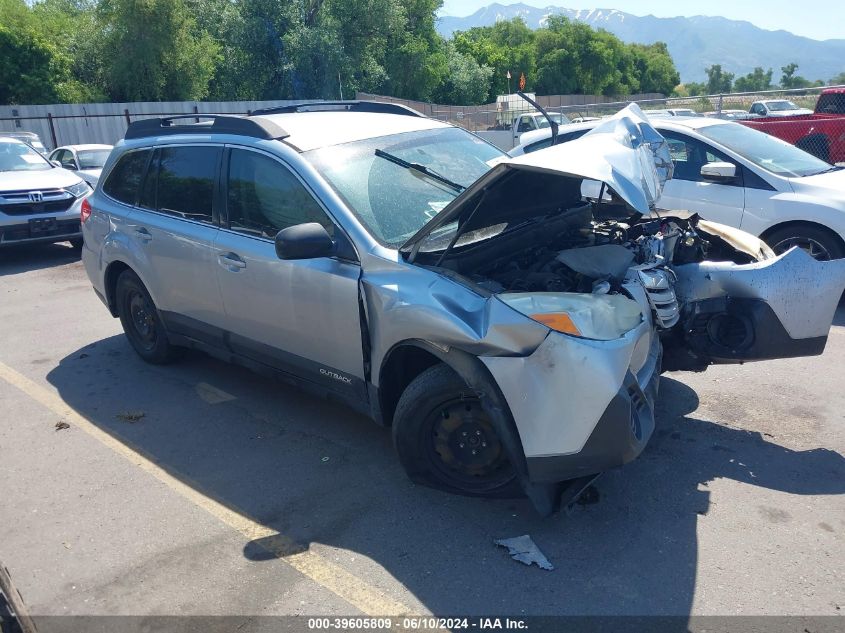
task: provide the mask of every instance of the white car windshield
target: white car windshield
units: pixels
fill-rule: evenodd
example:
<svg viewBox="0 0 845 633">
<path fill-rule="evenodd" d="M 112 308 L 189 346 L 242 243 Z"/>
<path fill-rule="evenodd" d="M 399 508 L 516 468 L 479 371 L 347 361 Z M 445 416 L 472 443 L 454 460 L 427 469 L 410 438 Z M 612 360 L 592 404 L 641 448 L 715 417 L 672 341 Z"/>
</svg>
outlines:
<svg viewBox="0 0 845 633">
<path fill-rule="evenodd" d="M 90 169 L 101 169 L 104 165 L 110 153 L 110 149 L 95 149 L 93 150 L 79 150 L 77 153 L 79 160 L 79 166 L 81 170 Z"/>
<path fill-rule="evenodd" d="M 380 243 L 393 247 L 399 247 L 412 236 L 458 195 L 458 190 L 442 181 L 438 176 L 466 188 L 489 170 L 488 161 L 505 156 L 500 150 L 462 129 L 446 128 L 398 134 L 359 141 L 309 151 L 303 154 L 326 179 L 367 229 Z M 409 168 L 389 159 L 394 158 L 416 166 Z"/>
<path fill-rule="evenodd" d="M 699 128 L 698 133 L 720 144 L 765 170 L 780 176 L 791 177 L 809 176 L 831 170 L 831 165 L 792 145 L 762 132 L 750 128 L 738 123 L 715 125 Z"/>
<path fill-rule="evenodd" d="M 550 114 L 550 118 L 555 121 L 559 125 L 565 125 L 571 122 L 565 115 L 561 114 Z M 549 121 L 544 117 L 537 119 L 539 129 L 545 129 L 550 127 Z"/>
<path fill-rule="evenodd" d="M 767 106 L 770 111 L 783 111 L 796 110 L 800 108 L 790 101 L 783 100 L 785 101 L 775 101 L 767 102 Z"/>
<path fill-rule="evenodd" d="M 34 171 L 51 169 L 53 167 L 42 155 L 26 144 L 19 142 L 0 141 L 0 171 L 6 172 L 13 171 Z"/>
</svg>

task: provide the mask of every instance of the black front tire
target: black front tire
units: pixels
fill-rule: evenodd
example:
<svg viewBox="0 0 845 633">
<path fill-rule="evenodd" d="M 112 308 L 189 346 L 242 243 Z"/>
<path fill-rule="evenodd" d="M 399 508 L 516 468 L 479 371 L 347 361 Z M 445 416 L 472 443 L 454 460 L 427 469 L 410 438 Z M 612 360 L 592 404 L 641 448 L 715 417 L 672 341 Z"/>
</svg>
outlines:
<svg viewBox="0 0 845 633">
<path fill-rule="evenodd" d="M 845 250 L 840 242 L 833 233 L 821 227 L 808 224 L 796 224 L 775 230 L 766 236 L 765 240 L 773 250 L 778 255 L 788 250 L 794 246 L 804 249 L 808 254 L 821 261 L 845 258 Z"/>
<path fill-rule="evenodd" d="M 183 350 L 170 343 L 159 313 L 149 293 L 137 275 L 130 270 L 126 270 L 118 277 L 115 294 L 118 314 L 125 333 L 133 348 L 144 361 L 154 364 L 165 364 L 176 360 Z"/>
<path fill-rule="evenodd" d="M 476 393 L 448 366 L 441 363 L 427 369 L 414 379 L 401 395 L 393 418 L 393 439 L 399 458 L 409 477 L 416 483 L 458 494 L 483 497 L 504 498 L 521 496 L 522 492 L 515 472 L 487 414 L 484 410 Z"/>
</svg>

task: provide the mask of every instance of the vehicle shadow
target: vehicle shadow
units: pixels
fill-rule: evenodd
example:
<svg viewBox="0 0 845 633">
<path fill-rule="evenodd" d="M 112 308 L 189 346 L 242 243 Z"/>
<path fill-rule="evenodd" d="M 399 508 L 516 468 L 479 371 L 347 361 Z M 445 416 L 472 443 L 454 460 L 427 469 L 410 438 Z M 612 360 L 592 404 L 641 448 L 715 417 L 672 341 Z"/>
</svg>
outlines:
<svg viewBox="0 0 845 633">
<path fill-rule="evenodd" d="M 689 615 L 692 606 L 698 563 L 697 525 L 710 510 L 709 484 L 720 477 L 798 495 L 845 494 L 845 458 L 831 450 L 792 450 L 763 435 L 741 429 L 742 420 L 731 420 L 731 427 L 694 416 L 699 401 L 695 391 L 673 378 L 663 378 L 658 409 L 658 428 L 643 456 L 625 467 L 605 474 L 596 484 L 599 499 L 548 519 L 540 519 L 525 500 L 486 500 L 457 497 L 415 486 L 406 479 L 392 450 L 389 431 L 344 409 L 195 353 L 174 366 L 152 367 L 141 363 L 120 335 L 94 343 L 64 358 L 47 377 L 66 403 L 110 435 L 139 451 L 195 489 L 296 541 L 292 552 L 311 547 L 339 561 L 365 571 L 375 586 L 389 586 L 392 575 L 422 607 L 436 614 L 517 615 Z M 551 573 L 518 564 L 491 541 L 528 533 L 557 568 Z M 243 555 L 258 565 L 270 564 L 272 546 L 255 540 L 243 543 Z M 208 385 L 236 398 L 227 400 L 208 396 Z M 124 411 L 142 412 L 144 417 L 128 423 Z M 783 514 L 771 509 L 771 521 L 783 521 Z"/>
<path fill-rule="evenodd" d="M 73 249 L 67 242 L 57 243 L 18 245 L 3 247 L 0 251 L 0 276 L 10 275 L 30 271 L 44 269 L 71 263 L 80 259 L 80 251 Z"/>
<path fill-rule="evenodd" d="M 845 326 L 845 294 L 843 294 L 843 297 L 835 313 L 833 318 L 832 325 L 837 326 Z"/>
</svg>

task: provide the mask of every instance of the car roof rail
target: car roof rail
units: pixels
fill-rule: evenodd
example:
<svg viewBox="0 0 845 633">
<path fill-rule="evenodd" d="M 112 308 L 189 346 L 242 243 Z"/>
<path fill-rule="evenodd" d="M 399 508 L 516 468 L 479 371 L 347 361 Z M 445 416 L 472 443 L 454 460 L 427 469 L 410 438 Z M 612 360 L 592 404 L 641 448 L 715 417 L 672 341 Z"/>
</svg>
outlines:
<svg viewBox="0 0 845 633">
<path fill-rule="evenodd" d="M 414 109 L 402 104 L 367 100 L 337 100 L 335 101 L 310 101 L 281 106 L 264 108 L 252 111 L 250 116 L 257 116 L 275 114 L 321 111 L 338 111 L 361 112 L 385 114 L 391 114 L 420 117 L 426 116 Z"/>
<path fill-rule="evenodd" d="M 194 114 L 155 118 L 141 120 L 130 123 L 125 134 L 124 139 L 133 139 L 157 136 L 196 134 L 200 135 L 217 134 L 227 134 L 252 137 L 266 140 L 287 138 L 289 134 L 274 122 L 251 119 L 247 117 L 227 115 L 218 115 L 198 113 Z M 176 123 L 184 119 L 210 119 L 206 122 Z"/>
</svg>

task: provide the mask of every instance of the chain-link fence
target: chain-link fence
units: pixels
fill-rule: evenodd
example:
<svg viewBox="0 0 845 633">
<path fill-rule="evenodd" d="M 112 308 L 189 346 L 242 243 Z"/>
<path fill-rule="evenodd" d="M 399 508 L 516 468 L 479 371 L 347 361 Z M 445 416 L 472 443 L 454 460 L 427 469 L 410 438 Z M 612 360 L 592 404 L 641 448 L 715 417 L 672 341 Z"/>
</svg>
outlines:
<svg viewBox="0 0 845 633">
<path fill-rule="evenodd" d="M 511 128 L 514 121 L 522 115 L 536 112 L 532 106 L 516 95 L 508 95 L 501 97 L 494 103 L 470 106 L 437 104 L 359 92 L 355 98 L 404 104 L 428 116 L 457 125 L 474 132 L 507 130 Z M 620 108 L 619 103 L 615 98 L 598 95 L 530 95 L 540 106 L 550 112 L 565 112 L 570 119 L 569 112 L 579 117 L 581 112 L 589 112 L 591 108 L 605 107 L 614 112 Z M 636 102 L 663 99 L 663 94 L 653 93 L 633 95 L 629 99 Z"/>
<path fill-rule="evenodd" d="M 612 115 L 631 103 L 636 103 L 648 114 L 655 116 L 706 116 L 735 121 L 785 140 L 828 162 L 845 164 L 845 85 L 791 90 L 779 90 L 699 96 L 666 98 L 661 95 L 632 95 L 624 100 L 586 95 L 538 96 L 535 100 L 551 114 L 564 116 L 563 122 L 578 122 Z M 359 93 L 359 97 L 406 104 L 430 116 L 465 128 L 481 135 L 506 150 L 518 142 L 520 133 L 546 125 L 541 119 L 526 122 L 526 128 L 515 127 L 513 121 L 536 112 L 528 103 L 517 98 L 479 106 L 447 106 Z M 508 130 L 515 132 L 507 136 L 500 134 Z"/>
<path fill-rule="evenodd" d="M 845 162 L 845 86 L 701 96 L 665 98 L 658 94 L 631 95 L 624 100 L 594 95 L 567 95 L 535 96 L 537 103 L 564 124 L 611 115 L 632 102 L 637 103 L 648 113 L 661 116 L 710 116 L 733 120 L 783 139 L 831 163 Z M 261 108 L 290 104 L 294 101 L 256 101 L 252 102 L 189 102 L 70 104 L 34 106 L 0 106 L 0 132 L 34 131 L 49 150 L 61 145 L 88 143 L 112 144 L 122 138 L 130 121 L 161 116 L 190 116 L 208 114 L 246 114 Z M 359 93 L 356 98 L 402 103 L 434 118 L 458 125 L 483 136 L 504 149 L 509 149 L 518 143 L 522 133 L 548 125 L 543 117 L 529 104 L 515 95 L 502 96 L 494 103 L 472 106 L 451 106 Z M 812 114 L 818 107 L 819 114 Z"/>
</svg>

